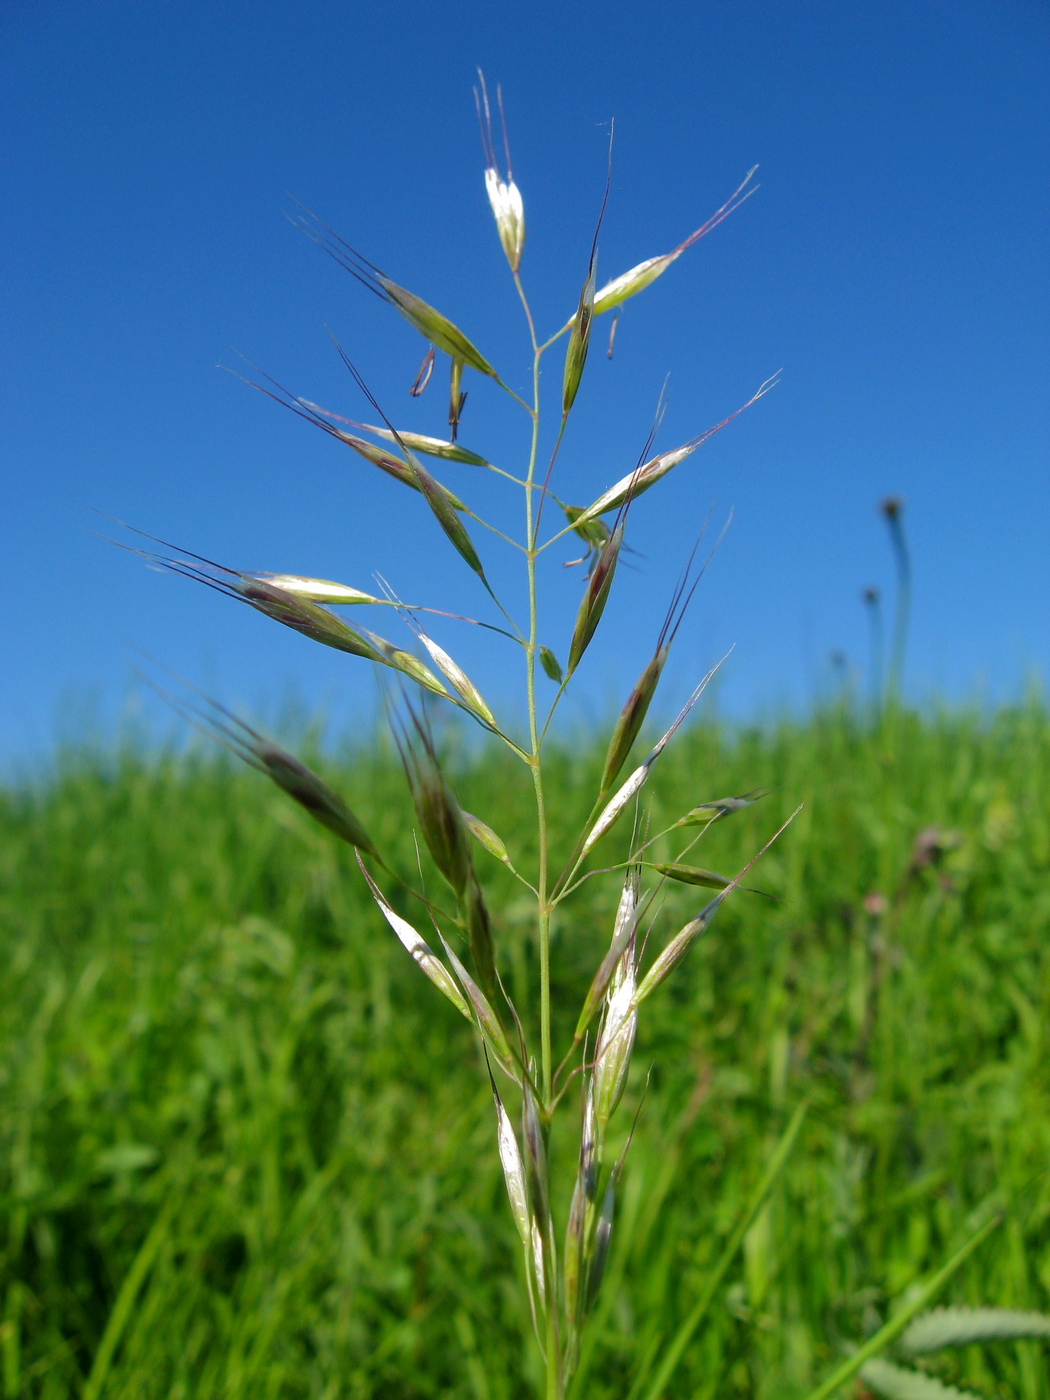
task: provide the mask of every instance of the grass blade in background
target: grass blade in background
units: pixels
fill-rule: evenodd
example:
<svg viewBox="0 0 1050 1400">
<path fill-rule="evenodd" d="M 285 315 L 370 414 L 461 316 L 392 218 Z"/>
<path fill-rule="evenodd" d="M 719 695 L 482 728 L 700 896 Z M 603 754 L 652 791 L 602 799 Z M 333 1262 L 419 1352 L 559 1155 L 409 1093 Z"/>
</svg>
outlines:
<svg viewBox="0 0 1050 1400">
<path fill-rule="evenodd" d="M 645 1392 L 645 1400 L 660 1400 L 686 1349 L 707 1314 L 716 1293 L 739 1250 L 746 1234 L 759 1213 L 788 1159 L 801 1127 L 809 1105 L 804 1101 L 796 1109 L 744 1211 L 733 1230 L 697 1302 L 680 1326 L 658 1365 L 655 1375 Z"/>
</svg>

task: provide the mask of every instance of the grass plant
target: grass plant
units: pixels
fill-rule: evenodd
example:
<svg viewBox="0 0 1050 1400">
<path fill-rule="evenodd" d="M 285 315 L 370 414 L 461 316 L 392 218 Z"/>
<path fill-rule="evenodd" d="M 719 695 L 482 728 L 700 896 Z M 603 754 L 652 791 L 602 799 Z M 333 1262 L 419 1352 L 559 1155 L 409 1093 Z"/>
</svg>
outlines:
<svg viewBox="0 0 1050 1400">
<path fill-rule="evenodd" d="M 303 575 L 244 574 L 187 552 L 141 552 L 163 567 L 199 580 L 311 639 L 392 671 L 398 690 L 387 694 L 388 715 L 411 799 L 421 848 L 417 873 L 399 872 L 341 795 L 302 763 L 217 704 L 184 689 L 168 695 L 174 706 L 274 782 L 354 851 L 361 874 L 388 926 L 433 986 L 468 1021 L 484 1047 L 507 1193 L 520 1242 L 528 1308 L 543 1362 L 545 1400 L 562 1400 L 579 1363 L 585 1323 L 597 1303 L 609 1251 L 630 1135 L 611 1153 L 613 1121 L 630 1071 L 640 1009 L 704 936 L 727 898 L 737 890 L 757 856 L 732 878 L 693 863 L 690 855 L 711 827 L 746 810 L 757 798 L 697 791 L 677 818 L 654 827 L 641 791 L 714 673 L 699 680 L 682 710 L 641 761 L 629 766 L 672 646 L 700 578 L 694 549 L 678 577 L 649 662 L 623 706 L 584 820 L 559 842 L 548 814 L 543 750 L 561 702 L 599 627 L 615 580 L 631 507 L 737 414 L 672 450 L 654 454 L 660 407 L 634 468 L 584 508 L 561 500 L 557 460 L 583 382 L 594 320 L 645 290 L 687 249 L 749 197 L 753 169 L 722 207 L 672 252 L 647 260 L 597 289 L 597 249 L 611 181 L 612 153 L 576 313 L 541 344 L 520 273 L 526 232 L 523 198 L 512 176 L 501 95 L 497 93 L 506 164 L 497 151 L 487 90 L 482 75 L 475 97 L 485 163 L 485 188 L 521 307 L 531 355 L 531 398 L 523 400 L 454 321 L 402 286 L 304 207 L 293 220 L 365 288 L 395 309 L 429 345 L 412 393 L 422 393 L 439 353 L 449 358 L 450 381 L 447 440 L 398 431 L 343 348 L 335 347 L 378 426 L 348 422 L 268 381 L 254 384 L 422 497 L 440 531 L 477 579 L 483 614 L 471 623 L 492 628 L 519 650 L 526 722 L 523 733 L 495 713 L 455 659 L 423 627 L 439 608 L 403 604 L 385 583 L 376 593 Z M 486 819 L 465 809 L 449 781 L 431 713 L 436 698 L 459 710 L 524 767 L 532 787 L 536 829 L 531 851 L 514 851 Z M 555 1037 L 551 959 L 553 922 L 574 919 L 573 900 L 595 876 L 612 876 L 620 890 L 607 950 L 594 967 L 569 1037 Z M 497 466 L 458 444 L 468 370 L 507 393 L 524 411 L 522 442 Z M 490 874 L 493 855 L 515 880 L 515 900 L 531 903 L 540 974 L 527 999 L 508 983 L 510 964 L 495 935 Z M 586 574 L 572 637 L 552 648 L 538 606 L 537 573 L 573 535 L 585 545 Z M 422 457 L 498 472 L 523 506 L 523 532 L 516 539 L 493 526 L 431 474 Z M 469 526 L 485 529 L 521 557 L 528 610 L 520 617 L 496 595 Z M 566 1211 L 552 1192 L 550 1160 L 558 1108 L 579 1113 L 576 1177 Z M 377 609 L 395 607 L 409 639 L 403 646 L 337 616 L 332 606 Z M 564 341 L 564 363 L 552 434 L 541 406 L 541 361 Z M 673 882 L 708 890 L 675 933 L 664 916 L 665 885 Z M 773 385 L 769 378 L 745 404 L 748 408 Z"/>
<path fill-rule="evenodd" d="M 0 950 L 6 994 L 0 1006 L 0 1222 L 3 1270 L 0 1358 L 5 1396 L 70 1397 L 92 1380 L 97 1397 L 450 1397 L 524 1400 L 543 1382 L 499 1163 L 484 1059 L 462 1017 L 410 964 L 357 873 L 353 853 L 258 777 L 204 751 L 149 753 L 60 755 L 51 776 L 0 793 Z M 799 1104 L 810 1103 L 792 1150 L 666 1383 L 667 1397 L 802 1398 L 899 1313 L 975 1231 L 1001 1212 L 1006 1218 L 947 1284 L 941 1302 L 1046 1312 L 1050 1303 L 1050 1057 L 1050 893 L 1050 721 L 1036 703 L 992 718 L 904 714 L 883 728 L 838 709 L 768 730 L 686 727 L 653 804 L 670 815 L 689 804 L 698 773 L 717 791 L 746 792 L 764 779 L 772 794 L 710 832 L 715 869 L 736 869 L 802 797 L 804 813 L 762 865 L 762 884 L 781 901 L 736 900 L 642 1017 L 612 1153 L 617 1154 L 644 1093 L 601 1292 L 582 1345 L 575 1394 L 607 1400 L 646 1393 L 669 1346 L 697 1310 Z M 406 879 L 415 871 L 411 807 L 395 751 L 378 741 L 327 756 L 304 739 L 301 751 L 334 789 L 356 793 L 360 820 Z M 566 1042 L 615 912 L 616 891 L 594 880 L 581 890 L 578 917 L 553 927 L 552 1031 Z M 1048 1400 L 1046 1341 L 1007 1339 L 933 1357 L 941 1381 L 980 1396 Z M 514 780 L 519 760 L 452 745 L 446 767 L 468 810 L 501 810 L 501 833 L 514 850 L 535 842 L 529 783 Z M 540 980 L 536 929 L 508 871 L 493 859 L 494 905 L 511 994 L 526 1004 Z M 580 823 L 606 746 L 554 742 L 546 781 L 556 840 Z M 553 1132 L 552 1194 L 565 1201 L 574 1181 L 572 1125 L 558 1117 Z M 668 889 L 669 918 L 689 916 L 691 891 Z"/>
<path fill-rule="evenodd" d="M 575 760 L 554 740 L 557 710 L 602 621 L 635 504 L 741 410 L 671 451 L 653 452 L 660 411 L 633 468 L 584 508 L 568 502 L 556 462 L 584 377 L 594 319 L 639 293 L 749 195 L 749 180 L 680 246 L 597 288 L 598 216 L 575 315 L 541 342 L 523 285 L 524 205 L 508 160 L 500 169 L 483 82 L 478 102 L 488 195 L 532 350 L 531 399 L 523 400 L 455 322 L 397 283 L 305 209 L 296 220 L 347 271 L 400 314 L 430 345 L 414 390 L 421 393 L 439 352 L 450 360 L 447 438 L 398 431 L 347 352 L 336 348 L 378 425 L 346 421 L 268 380 L 258 386 L 412 492 L 477 581 L 482 616 L 461 623 L 489 627 L 519 651 L 526 720 L 521 732 L 494 711 L 451 654 L 426 631 L 439 608 L 304 575 L 245 573 L 166 545 L 137 551 L 382 672 L 393 746 L 335 781 L 187 686 L 168 692 L 174 706 L 273 783 L 326 832 L 310 832 L 290 807 L 270 825 L 232 815 L 228 770 L 201 762 L 70 775 L 88 803 L 127 802 L 95 829 L 127 825 L 120 931 L 82 958 L 77 925 L 95 930 L 99 909 L 89 900 L 52 923 L 47 898 L 10 940 L 12 980 L 25 979 L 32 1016 L 13 1033 L 3 1371 L 6 1394 L 253 1396 L 470 1393 L 645 1397 L 740 1390 L 739 1366 L 763 1372 L 762 1328 L 776 1334 L 777 1373 L 800 1393 L 814 1377 L 813 1314 L 855 1307 L 864 1276 L 851 1241 L 826 1262 L 820 1287 L 798 1276 L 798 1230 L 827 1238 L 829 1211 L 848 1236 L 861 1178 L 874 1179 L 873 1257 L 893 1261 L 867 1304 L 873 1309 L 913 1283 L 924 1304 L 999 1221 L 1007 1187 L 980 1152 L 976 1192 L 944 1177 L 899 1179 L 920 1052 L 900 962 L 902 914 L 926 891 L 930 919 L 916 936 L 936 940 L 965 838 L 935 823 L 906 836 L 907 855 L 878 864 L 860 912 L 831 867 L 821 883 L 805 865 L 810 815 L 757 872 L 753 866 L 801 809 L 781 797 L 798 789 L 759 737 L 727 754 L 716 735 L 682 729 L 713 670 L 654 741 L 646 724 L 671 647 L 699 580 L 696 549 L 673 583 L 651 655 L 602 749 Z M 847 1059 L 795 1077 L 791 1058 L 816 1064 L 814 1044 L 843 1040 L 830 1009 L 792 979 L 799 954 L 784 917 L 810 897 L 848 930 L 848 962 L 823 970 L 824 985 L 847 981 Z M 515 400 L 523 412 L 523 447 L 495 464 L 459 444 L 468 370 Z M 553 644 L 537 607 L 537 573 L 572 536 L 585 547 L 586 573 L 572 636 Z M 422 457 L 497 473 L 522 503 L 521 538 L 496 530 L 424 466 Z M 916 735 L 894 692 L 873 737 L 834 716 L 815 731 L 856 761 L 888 734 L 892 763 Z M 496 594 L 474 537 L 481 529 L 520 556 L 527 607 L 521 617 Z M 928 1195 L 939 1203 L 936 1243 L 958 1252 L 926 1285 L 930 1233 L 899 1248 L 897 1214 Z M 186 784 L 217 793 L 194 814 L 194 862 L 161 858 Z M 712 1106 L 745 1098 L 751 1151 L 725 1176 L 730 1148 Z M 493 1145 L 499 1161 L 518 1247 L 490 1227 Z M 438 705 L 479 726 L 493 746 L 485 757 L 464 757 Z M 1009 991 L 1028 1056 L 1040 1036 L 1030 977 Z M 721 1065 L 697 1029 L 748 1057 L 747 1014 L 767 1062 Z M 541 361 L 565 345 L 553 420 L 541 415 Z M 8 824 L 26 840 L 62 783 L 42 803 L 14 798 Z M 791 1186 L 791 1148 L 815 1134 L 818 1176 Z M 403 646 L 336 612 L 398 614 Z M 696 844 L 715 845 L 734 827 L 747 844 L 722 843 L 724 874 L 696 862 Z M 1041 1227 L 1021 1184 L 1007 1174 L 1018 1231 Z M 181 906 L 209 910 L 187 939 L 162 932 Z M 166 881 L 164 925 L 130 914 L 156 887 Z M 865 1362 L 872 1342 L 814 1392 L 825 1394 Z M 872 1140 L 867 1158 L 842 1125 L 853 1111 Z M 1045 1400 L 1045 1387 L 1018 1361 L 1026 1400 Z M 712 1126 L 704 1149 L 689 1130 L 703 1108 Z M 74 1029 L 96 1004 L 105 1009 L 91 1037 Z M 1025 1059 L 1023 1094 L 1046 1087 Z M 919 1305 L 913 1300 L 884 1331 L 892 1338 Z M 210 809 L 219 826 L 205 848 L 200 823 Z M 745 1291 L 726 1289 L 742 1253 Z M 981 957 L 960 964 L 963 980 L 980 977 Z M 403 798 L 390 798 L 390 774 L 401 769 Z M 749 780 L 718 785 L 735 763 Z M 744 916 L 754 949 L 733 935 Z"/>
</svg>

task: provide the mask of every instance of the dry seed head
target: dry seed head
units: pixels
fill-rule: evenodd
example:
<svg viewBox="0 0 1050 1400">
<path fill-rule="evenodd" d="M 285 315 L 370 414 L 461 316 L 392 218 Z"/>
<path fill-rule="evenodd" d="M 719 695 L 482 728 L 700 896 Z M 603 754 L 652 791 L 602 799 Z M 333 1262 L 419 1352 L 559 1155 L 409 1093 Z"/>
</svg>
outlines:
<svg viewBox="0 0 1050 1400">
<path fill-rule="evenodd" d="M 621 521 L 612 533 L 588 579 L 579 610 L 570 647 L 567 672 L 571 677 L 593 636 L 606 606 L 623 538 L 623 525 Z"/>
<path fill-rule="evenodd" d="M 513 868 L 508 851 L 503 841 L 488 825 L 472 814 L 463 811 L 462 814 L 465 825 L 472 836 L 486 849 L 494 856 L 509 868 Z"/>
<path fill-rule="evenodd" d="M 287 793 L 316 820 L 349 844 L 366 853 L 378 858 L 378 851 L 362 825 L 340 796 L 300 761 L 270 742 L 263 740 L 252 745 L 255 755 L 273 781 Z"/>
<path fill-rule="evenodd" d="M 385 919 L 403 945 L 424 973 L 466 1018 L 473 1023 L 470 1008 L 452 977 L 415 928 L 392 909 L 358 856 L 358 864 Z"/>
<path fill-rule="evenodd" d="M 467 707 L 489 725 L 495 727 L 494 716 L 476 688 L 459 666 L 440 646 L 420 630 L 417 635 L 430 654 L 435 664 Z"/>
</svg>

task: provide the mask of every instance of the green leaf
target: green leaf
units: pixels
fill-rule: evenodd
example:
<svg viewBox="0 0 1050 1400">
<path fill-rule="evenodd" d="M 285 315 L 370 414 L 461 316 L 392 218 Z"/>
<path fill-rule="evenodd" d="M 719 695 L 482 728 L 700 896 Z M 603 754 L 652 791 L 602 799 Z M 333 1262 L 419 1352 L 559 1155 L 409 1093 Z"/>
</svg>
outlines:
<svg viewBox="0 0 1050 1400">
<path fill-rule="evenodd" d="M 962 1346 L 979 1341 L 1040 1337 L 1050 1337 L 1050 1316 L 1036 1312 L 989 1308 L 950 1307 L 937 1309 L 917 1318 L 901 1338 L 900 1351 L 907 1356 L 915 1356 L 955 1346 Z"/>
<path fill-rule="evenodd" d="M 898 1337 L 913 1319 L 931 1300 L 1002 1221 L 1002 1217 L 997 1215 L 987 1222 L 929 1281 L 916 1296 L 822 1383 L 807 1396 L 804 1400 L 827 1400 L 858 1372 L 865 1363 Z"/>
<path fill-rule="evenodd" d="M 889 1400 L 980 1400 L 971 1392 L 961 1391 L 921 1372 L 900 1367 L 881 1358 L 872 1358 L 860 1368 L 860 1377 L 865 1384 Z"/>
</svg>

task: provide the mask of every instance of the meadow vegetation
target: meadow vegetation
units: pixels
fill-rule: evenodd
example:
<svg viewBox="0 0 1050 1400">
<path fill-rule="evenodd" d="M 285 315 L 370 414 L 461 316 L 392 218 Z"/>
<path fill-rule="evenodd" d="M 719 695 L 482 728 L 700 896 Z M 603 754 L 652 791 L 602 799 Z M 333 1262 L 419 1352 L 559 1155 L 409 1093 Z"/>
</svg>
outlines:
<svg viewBox="0 0 1050 1400">
<path fill-rule="evenodd" d="M 0 966 L 0 1377 L 4 1396 L 211 1397 L 457 1397 L 492 1400 L 533 1395 L 543 1382 L 495 1140 L 488 1073 L 473 1031 L 406 958 L 359 876 L 353 854 L 259 776 L 205 750 L 162 751 L 66 752 L 44 776 L 0 793 Z M 941 1301 L 1050 1309 L 1050 716 L 1035 702 L 994 714 L 888 712 L 874 721 L 843 705 L 763 729 L 699 722 L 682 732 L 651 797 L 655 831 L 701 799 L 771 787 L 770 794 L 705 836 L 703 864 L 732 875 L 801 800 L 805 808 L 749 880 L 777 899 L 737 893 L 642 1017 L 623 1108 L 609 1131 L 614 1154 L 650 1081 L 622 1183 L 607 1273 L 570 1395 L 596 1400 L 643 1397 L 797 1106 L 811 1104 L 793 1151 L 708 1312 L 665 1382 L 667 1397 L 802 1397 L 987 1219 L 1004 1219 L 950 1283 Z M 396 753 L 383 740 L 305 755 L 341 791 L 398 873 L 413 879 L 412 809 Z M 529 775 L 511 754 L 480 753 L 450 727 L 435 738 L 463 806 L 500 815 L 501 834 L 527 861 L 537 838 Z M 552 936 L 553 1042 L 564 1047 L 611 928 L 619 886 L 592 880 Z M 979 1394 L 1050 1400 L 1046 1342 L 1022 1341 L 934 1356 L 929 1371 Z M 502 974 L 516 1006 L 535 1008 L 538 962 L 534 908 L 497 861 L 482 851 Z M 605 745 L 553 739 L 544 764 L 552 840 L 570 847 L 600 777 Z M 575 1171 L 579 1106 L 552 1126 L 553 1196 L 567 1201 Z M 694 911 L 697 892 L 668 884 L 669 923 Z"/>
</svg>

